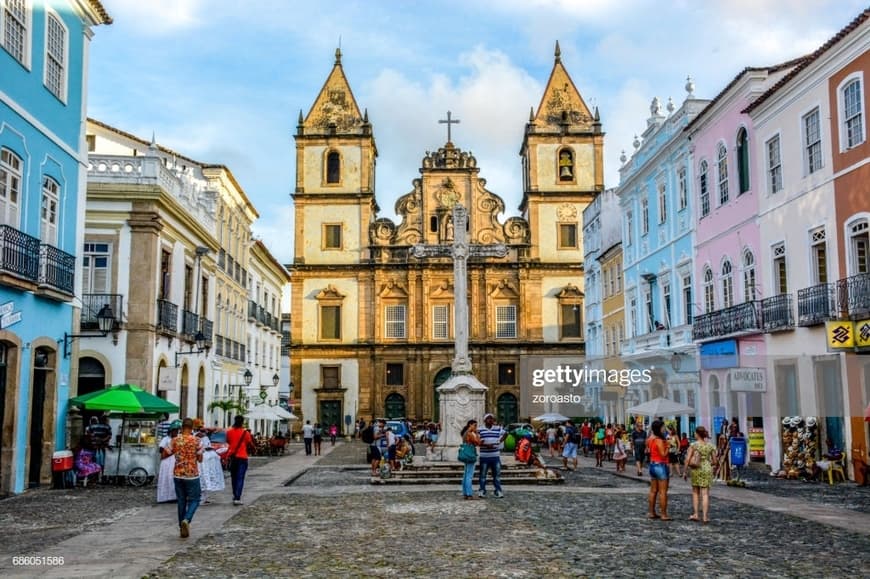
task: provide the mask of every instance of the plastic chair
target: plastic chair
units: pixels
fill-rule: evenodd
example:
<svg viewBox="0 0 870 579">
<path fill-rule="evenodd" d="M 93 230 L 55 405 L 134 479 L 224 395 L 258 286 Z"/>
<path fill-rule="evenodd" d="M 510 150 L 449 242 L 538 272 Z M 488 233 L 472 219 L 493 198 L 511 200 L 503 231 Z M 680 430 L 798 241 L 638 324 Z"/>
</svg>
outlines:
<svg viewBox="0 0 870 579">
<path fill-rule="evenodd" d="M 845 470 L 844 472 L 845 456 L 845 452 L 839 460 L 831 461 L 830 465 L 827 471 L 830 486 L 834 484 L 834 474 L 837 473 L 838 477 L 844 482 L 846 481 Z"/>
</svg>

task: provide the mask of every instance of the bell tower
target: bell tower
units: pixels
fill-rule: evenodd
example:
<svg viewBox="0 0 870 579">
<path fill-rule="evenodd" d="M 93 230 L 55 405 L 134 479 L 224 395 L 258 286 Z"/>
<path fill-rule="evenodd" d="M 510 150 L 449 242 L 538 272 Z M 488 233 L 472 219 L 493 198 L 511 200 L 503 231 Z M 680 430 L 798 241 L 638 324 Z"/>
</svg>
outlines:
<svg viewBox="0 0 870 579">
<path fill-rule="evenodd" d="M 528 222 L 532 237 L 530 250 L 532 259 L 561 262 L 582 262 L 582 211 L 604 189 L 603 154 L 604 137 L 597 108 L 591 112 L 562 63 L 560 47 L 557 40 L 553 68 L 538 108 L 531 110 L 521 149 L 524 194 L 520 209 Z"/>
<path fill-rule="evenodd" d="M 295 138 L 296 146 L 296 183 L 293 197 L 295 212 L 295 239 L 294 262 L 298 264 L 337 264 L 358 263 L 367 257 L 368 227 L 378 209 L 374 190 L 377 150 L 367 112 L 361 113 L 343 70 L 341 49 L 336 49 L 333 68 L 306 116 L 300 110 Z"/>
</svg>

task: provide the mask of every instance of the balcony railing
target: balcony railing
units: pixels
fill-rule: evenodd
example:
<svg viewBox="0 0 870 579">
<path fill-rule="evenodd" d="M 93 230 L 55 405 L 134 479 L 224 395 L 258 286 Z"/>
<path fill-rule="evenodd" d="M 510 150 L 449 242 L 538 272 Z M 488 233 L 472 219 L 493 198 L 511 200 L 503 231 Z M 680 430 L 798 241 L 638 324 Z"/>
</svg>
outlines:
<svg viewBox="0 0 870 579">
<path fill-rule="evenodd" d="M 192 340 L 200 329 L 200 317 L 193 312 L 186 310 L 182 310 L 182 335 L 186 338 Z"/>
<path fill-rule="evenodd" d="M 854 319 L 861 319 L 870 316 L 870 273 L 863 273 L 839 280 L 837 283 L 837 304 L 840 315 L 844 317 L 850 317 Z"/>
<path fill-rule="evenodd" d="M 827 320 L 836 318 L 837 310 L 836 288 L 835 284 L 826 283 L 798 290 L 798 326 L 811 326 L 823 323 Z"/>
<path fill-rule="evenodd" d="M 762 310 L 760 301 L 756 300 L 735 305 L 728 308 L 697 316 L 693 322 L 692 335 L 694 340 L 704 340 L 742 332 L 757 331 L 762 331 Z"/>
<path fill-rule="evenodd" d="M 261 324 L 265 324 L 265 309 L 261 306 L 257 305 L 257 321 Z"/>
<path fill-rule="evenodd" d="M 119 294 L 112 294 L 97 293 L 93 294 L 83 294 L 82 299 L 82 306 L 80 324 L 81 329 L 99 329 L 97 315 L 105 305 L 109 305 L 117 321 L 122 319 L 123 303 L 123 295 Z"/>
<path fill-rule="evenodd" d="M 26 234 L 8 225 L 0 225 L 0 255 L 2 262 L 0 269 L 4 273 L 11 274 L 29 281 L 37 282 L 39 277 L 40 253 L 40 244 L 39 239 Z"/>
<path fill-rule="evenodd" d="M 210 347 L 213 342 L 213 322 L 205 318 L 201 317 L 199 330 L 202 334 L 205 340 L 206 347 Z"/>
<path fill-rule="evenodd" d="M 39 285 L 44 286 L 73 296 L 74 290 L 75 257 L 53 246 L 46 244 L 40 244 L 39 253 Z"/>
<path fill-rule="evenodd" d="M 218 356 L 224 356 L 224 338 L 218 334 L 215 338 L 215 354 Z"/>
<path fill-rule="evenodd" d="M 172 332 L 176 332 L 178 328 L 178 306 L 166 300 L 157 299 L 157 329 Z"/>
<path fill-rule="evenodd" d="M 782 295 L 773 296 L 762 300 L 762 314 L 763 324 L 765 332 L 769 332 L 790 329 L 794 327 L 793 302 L 791 294 L 780 294 Z"/>
<path fill-rule="evenodd" d="M 257 305 L 255 301 L 249 299 L 248 304 L 248 317 L 250 321 L 255 321 L 257 317 Z"/>
</svg>

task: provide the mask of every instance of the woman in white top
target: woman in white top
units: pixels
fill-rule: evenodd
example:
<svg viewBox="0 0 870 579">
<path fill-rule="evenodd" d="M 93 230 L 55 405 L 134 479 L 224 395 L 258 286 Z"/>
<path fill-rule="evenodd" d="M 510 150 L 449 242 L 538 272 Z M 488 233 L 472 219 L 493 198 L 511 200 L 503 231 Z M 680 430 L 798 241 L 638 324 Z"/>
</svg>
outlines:
<svg viewBox="0 0 870 579">
<path fill-rule="evenodd" d="M 174 483 L 174 477 L 175 455 L 170 453 L 169 449 L 172 439 L 177 436 L 181 426 L 181 420 L 175 420 L 170 425 L 169 434 L 163 437 L 159 444 L 161 455 L 161 459 L 158 476 L 157 493 L 157 503 L 177 501 Z"/>
<path fill-rule="evenodd" d="M 225 480 L 222 466 L 220 456 L 216 450 L 211 447 L 210 440 L 204 430 L 200 430 L 197 435 L 199 436 L 204 450 L 203 460 L 200 464 L 200 477 L 202 493 L 201 502 L 208 505 L 207 492 L 214 492 L 223 490 L 225 487 Z"/>
</svg>

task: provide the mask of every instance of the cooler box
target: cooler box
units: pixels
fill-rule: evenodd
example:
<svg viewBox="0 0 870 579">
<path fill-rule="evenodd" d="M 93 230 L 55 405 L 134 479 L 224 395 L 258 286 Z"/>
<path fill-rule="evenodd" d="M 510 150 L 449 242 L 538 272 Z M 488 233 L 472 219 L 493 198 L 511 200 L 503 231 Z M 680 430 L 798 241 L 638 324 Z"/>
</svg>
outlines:
<svg viewBox="0 0 870 579">
<path fill-rule="evenodd" d="M 72 470 L 74 465 L 73 460 L 73 451 L 65 450 L 63 451 L 58 451 L 53 453 L 52 460 L 52 472 L 60 472 Z"/>
</svg>

